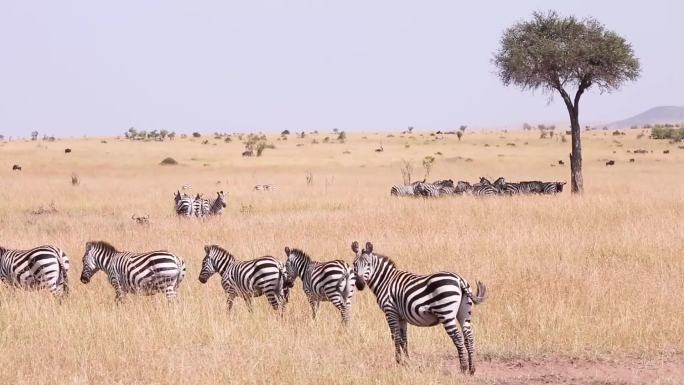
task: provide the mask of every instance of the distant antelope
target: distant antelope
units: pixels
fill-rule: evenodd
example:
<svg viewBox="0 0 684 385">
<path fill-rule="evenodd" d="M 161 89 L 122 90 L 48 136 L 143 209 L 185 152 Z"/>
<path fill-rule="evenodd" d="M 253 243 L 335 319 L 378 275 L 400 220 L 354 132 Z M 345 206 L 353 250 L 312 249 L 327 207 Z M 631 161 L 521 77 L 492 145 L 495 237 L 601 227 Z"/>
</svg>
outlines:
<svg viewBox="0 0 684 385">
<path fill-rule="evenodd" d="M 243 157 L 252 157 L 253 155 L 253 151 L 249 150 L 245 151 L 242 154 Z"/>
<path fill-rule="evenodd" d="M 182 186 L 183 191 L 184 190 L 188 190 L 192 189 L 192 185 L 190 184 L 186 184 Z"/>
<path fill-rule="evenodd" d="M 21 171 L 22 169 L 22 167 L 16 164 L 14 164 L 12 170 L 15 171 Z"/>
<path fill-rule="evenodd" d="M 612 166 L 615 165 L 615 161 L 614 160 L 610 160 L 605 163 L 607 167 L 608 166 Z"/>
<path fill-rule="evenodd" d="M 64 151 L 65 154 L 71 153 L 73 151 L 69 148 L 66 148 Z"/>
<path fill-rule="evenodd" d="M 375 149 L 374 151 L 377 152 L 383 152 L 384 150 L 383 146 L 381 145 L 380 147 Z"/>
</svg>

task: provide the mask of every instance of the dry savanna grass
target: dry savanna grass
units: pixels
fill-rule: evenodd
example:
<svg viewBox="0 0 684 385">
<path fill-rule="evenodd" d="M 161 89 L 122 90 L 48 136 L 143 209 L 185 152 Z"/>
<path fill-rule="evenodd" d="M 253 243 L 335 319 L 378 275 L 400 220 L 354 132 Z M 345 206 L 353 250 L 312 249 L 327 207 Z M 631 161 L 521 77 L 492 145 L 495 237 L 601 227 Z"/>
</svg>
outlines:
<svg viewBox="0 0 684 385">
<path fill-rule="evenodd" d="M 506 382 L 507 370 L 491 369 L 498 363 L 566 357 L 584 360 L 679 357 L 684 350 L 684 262 L 684 151 L 675 144 L 636 137 L 642 130 L 631 130 L 618 138 L 602 131 L 583 132 L 586 192 L 582 198 L 569 195 L 479 199 L 460 197 L 433 200 L 390 198 L 390 185 L 401 183 L 400 163 L 406 159 L 414 165 L 414 179 L 422 179 L 421 160 L 428 155 L 436 158 L 430 179 L 476 180 L 481 176 L 519 180 L 569 180 L 568 145 L 557 138 L 541 139 L 537 133 L 508 132 L 468 133 L 459 142 L 455 135 L 350 134 L 342 145 L 324 133 L 284 141 L 268 135 L 277 148 L 265 150 L 262 157 L 242 158 L 243 145 L 237 140 L 178 139 L 164 142 L 133 142 L 122 139 L 84 139 L 49 142 L 14 141 L 0 144 L 0 245 L 23 249 L 42 244 L 58 244 L 72 259 L 72 294 L 62 306 L 45 294 L 0 288 L 0 384 L 117 384 L 294 383 L 298 384 L 409 383 L 433 384 Z M 284 246 L 302 248 L 320 260 L 341 258 L 351 262 L 350 242 L 372 240 L 377 252 L 391 256 L 401 268 L 414 272 L 455 271 L 471 281 L 481 280 L 489 286 L 489 300 L 473 309 L 479 370 L 472 379 L 459 374 L 455 348 L 441 327 L 408 329 L 411 360 L 404 366 L 395 366 L 388 328 L 371 292 L 356 293 L 349 328 L 341 327 L 338 314 L 330 304 L 322 304 L 319 318 L 314 322 L 298 281 L 284 319 L 279 321 L 261 297 L 251 315 L 239 300 L 229 316 L 217 275 L 204 286 L 197 281 L 204 244 L 218 243 L 245 260 L 269 254 L 284 259 Z M 130 297 L 122 306 L 115 307 L 113 291 L 100 272 L 88 286 L 78 282 L 85 241 L 106 240 L 124 250 L 168 249 L 185 258 L 189 269 L 177 303 L 168 305 L 162 296 Z M 229 204 L 224 216 L 203 221 L 178 219 L 172 209 L 173 193 L 186 183 L 211 198 L 219 189 L 229 192 Z M 254 184 L 274 183 L 275 192 L 255 192 Z M 138 225 L 131 216 L 149 215 L 149 225 Z M 165 157 L 173 157 L 179 165 L 159 166 Z M 72 186 L 71 175 L 78 175 L 80 184 Z M 13 163 L 22 165 L 23 171 L 11 171 Z"/>
</svg>

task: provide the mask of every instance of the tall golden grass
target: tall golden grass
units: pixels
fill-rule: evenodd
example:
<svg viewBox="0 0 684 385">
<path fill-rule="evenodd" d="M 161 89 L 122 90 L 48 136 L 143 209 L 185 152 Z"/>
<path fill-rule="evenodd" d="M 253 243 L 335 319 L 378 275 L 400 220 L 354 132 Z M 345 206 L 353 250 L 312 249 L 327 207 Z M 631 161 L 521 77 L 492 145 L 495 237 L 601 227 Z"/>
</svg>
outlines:
<svg viewBox="0 0 684 385">
<path fill-rule="evenodd" d="M 208 146 L 189 139 L 161 142 L 85 139 L 44 142 L 0 143 L 0 245 L 21 249 L 47 243 L 61 246 L 72 259 L 72 294 L 61 306 L 47 294 L 0 288 L 0 384 L 114 384 L 295 383 L 299 384 L 402 383 L 438 384 L 476 380 L 460 376 L 454 347 L 442 328 L 409 328 L 410 362 L 405 366 L 395 366 L 388 327 L 370 292 L 355 293 L 350 327 L 341 327 L 338 311 L 325 303 L 314 322 L 298 282 L 283 320 L 278 319 L 262 297 L 255 301 L 255 314 L 249 314 L 239 300 L 229 316 L 217 276 L 204 285 L 197 282 L 204 244 L 219 243 L 243 260 L 270 254 L 284 260 L 284 246 L 300 247 L 319 259 L 351 259 L 350 242 L 372 240 L 377 252 L 391 256 L 401 268 L 416 272 L 447 270 L 489 285 L 489 301 L 475 308 L 473 318 L 479 360 L 557 355 L 579 357 L 630 354 L 648 355 L 684 351 L 684 260 L 684 150 L 664 142 L 637 137 L 637 130 L 616 138 L 601 131 L 584 132 L 586 193 L 581 197 L 562 195 L 480 199 L 462 197 L 433 200 L 390 198 L 389 187 L 401 183 L 400 162 L 408 159 L 414 166 L 414 179 L 423 179 L 420 160 L 429 154 L 437 158 L 429 179 L 477 180 L 480 176 L 513 180 L 568 180 L 567 156 L 570 144 L 521 132 L 467 134 L 460 143 L 454 135 L 438 140 L 427 134 L 352 134 L 345 143 L 320 143 L 327 133 L 282 141 L 270 134 L 276 149 L 267 149 L 261 158 L 241 158 L 242 143 L 210 139 Z M 78 282 L 84 245 L 87 240 L 105 240 L 124 250 L 170 249 L 186 259 L 189 274 L 181 286 L 179 302 L 169 306 L 162 297 L 131 297 L 121 306 L 115 306 L 113 291 L 100 272 L 88 286 Z M 173 192 L 188 183 L 210 198 L 219 190 L 229 191 L 229 206 L 223 216 L 202 221 L 178 219 L 172 209 Z M 30 212 L 53 201 L 58 213 L 35 215 Z M 254 192 L 252 186 L 265 182 L 278 186 L 275 192 Z M 133 214 L 150 215 L 150 224 L 142 227 L 130 219 Z M 181 162 L 177 167 L 158 165 L 168 155 Z M 80 186 L 71 186 L 72 172 L 80 176 Z M 639 147 L 654 152 L 645 154 L 626 153 Z M 10 171 L 14 162 L 24 167 L 22 172 Z M 313 184 L 306 185 L 306 172 L 313 174 Z M 603 165 L 609 158 L 617 161 L 613 168 Z M 372 151 L 382 144 L 385 152 Z"/>
</svg>

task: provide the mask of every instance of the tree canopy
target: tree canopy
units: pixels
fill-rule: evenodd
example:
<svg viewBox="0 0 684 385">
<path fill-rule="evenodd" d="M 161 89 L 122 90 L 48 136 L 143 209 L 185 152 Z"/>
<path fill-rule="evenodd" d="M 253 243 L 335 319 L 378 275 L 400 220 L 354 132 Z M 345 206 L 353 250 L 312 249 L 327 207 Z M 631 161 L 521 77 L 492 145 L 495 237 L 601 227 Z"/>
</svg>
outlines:
<svg viewBox="0 0 684 385">
<path fill-rule="evenodd" d="M 507 29 L 502 36 L 500 49 L 495 53 L 494 60 L 500 78 L 505 85 L 514 84 L 524 89 L 535 89 L 558 90 L 571 86 L 583 91 L 593 86 L 597 87 L 603 92 L 609 92 L 618 88 L 622 83 L 637 79 L 640 73 L 640 65 L 630 44 L 615 32 L 607 30 L 601 23 L 591 17 L 580 20 L 573 16 L 561 17 L 554 10 L 546 13 L 535 12 L 531 21 L 520 22 Z"/>
</svg>

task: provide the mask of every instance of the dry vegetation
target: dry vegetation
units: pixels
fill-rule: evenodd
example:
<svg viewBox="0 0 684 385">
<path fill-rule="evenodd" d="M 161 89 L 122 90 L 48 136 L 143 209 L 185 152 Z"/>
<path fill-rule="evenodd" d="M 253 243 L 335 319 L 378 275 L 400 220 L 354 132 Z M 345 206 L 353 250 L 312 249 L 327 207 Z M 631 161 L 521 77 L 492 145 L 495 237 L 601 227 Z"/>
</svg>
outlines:
<svg viewBox="0 0 684 385">
<path fill-rule="evenodd" d="M 72 294 L 61 307 L 45 293 L 27 293 L 0 287 L 0 384 L 96 384 L 295 383 L 299 384 L 404 383 L 438 384 L 507 382 L 527 373 L 505 368 L 505 362 L 572 358 L 583 360 L 681 360 L 684 349 L 684 181 L 684 150 L 665 142 L 636 137 L 640 132 L 631 130 L 616 143 L 601 131 L 584 133 L 586 195 L 580 199 L 569 195 L 479 199 L 461 197 L 433 200 L 390 198 L 389 187 L 402 181 L 402 159 L 413 162 L 414 179 L 422 178 L 421 159 L 436 156 L 430 177 L 475 180 L 482 176 L 512 180 L 569 180 L 569 169 L 557 160 L 567 160 L 569 145 L 557 138 L 540 140 L 538 133 L 502 132 L 436 138 L 425 133 L 348 135 L 345 143 L 323 143 L 327 133 L 292 136 L 286 141 L 276 141 L 277 134 L 268 137 L 277 146 L 258 158 L 242 158 L 243 143 L 209 139 L 209 146 L 189 138 L 163 142 L 90 139 L 0 144 L 0 235 L 1 245 L 20 249 L 50 242 L 63 248 L 72 259 Z M 490 298 L 473 311 L 479 369 L 474 379 L 460 376 L 453 346 L 441 328 L 408 328 L 412 359 L 406 367 L 395 366 L 387 325 L 370 292 L 356 294 L 349 330 L 340 325 L 337 311 L 324 303 L 317 321 L 313 321 L 298 282 L 284 320 L 277 319 L 262 299 L 251 316 L 240 301 L 228 317 L 217 276 L 204 286 L 197 281 L 204 244 L 219 243 L 244 260 L 268 254 L 284 259 L 283 246 L 300 247 L 320 259 L 351 258 L 350 241 L 372 240 L 378 252 L 392 256 L 402 268 L 418 272 L 452 270 L 472 281 L 480 279 L 489 285 Z M 85 241 L 102 239 L 128 250 L 171 249 L 188 261 L 188 277 L 181 287 L 179 302 L 168 307 L 162 296 L 134 298 L 115 308 L 112 289 L 100 272 L 87 287 L 78 281 Z M 184 184 L 192 184 L 194 192 L 230 191 L 228 207 L 223 216 L 205 221 L 179 220 L 172 211 L 172 193 Z M 279 187 L 272 194 L 254 193 L 254 184 L 271 183 Z M 130 217 L 135 213 L 150 213 L 149 226 L 139 226 Z M 676 377 L 656 376 L 643 382 L 677 383 Z M 180 162 L 172 168 L 158 165 L 167 156 Z M 31 212 L 53 202 L 55 210 L 36 215 Z M 79 175 L 80 186 L 70 184 L 71 174 Z M 10 170 L 15 163 L 24 167 L 20 173 Z M 613 168 L 603 165 L 609 159 L 617 161 Z M 633 154 L 634 149 L 647 149 L 646 154 Z M 65 157 L 65 146 L 75 151 Z"/>
</svg>

